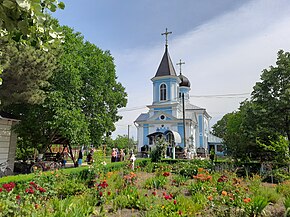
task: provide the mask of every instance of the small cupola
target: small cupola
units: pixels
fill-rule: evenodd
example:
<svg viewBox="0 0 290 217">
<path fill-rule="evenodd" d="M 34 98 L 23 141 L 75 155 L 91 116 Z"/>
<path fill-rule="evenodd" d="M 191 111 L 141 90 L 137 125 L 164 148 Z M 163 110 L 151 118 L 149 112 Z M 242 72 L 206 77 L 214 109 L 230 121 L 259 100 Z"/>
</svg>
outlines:
<svg viewBox="0 0 290 217">
<path fill-rule="evenodd" d="M 180 73 L 181 74 L 177 77 L 179 77 L 181 81 L 179 84 L 180 87 L 190 87 L 191 84 L 190 83 L 189 79 Z"/>
</svg>

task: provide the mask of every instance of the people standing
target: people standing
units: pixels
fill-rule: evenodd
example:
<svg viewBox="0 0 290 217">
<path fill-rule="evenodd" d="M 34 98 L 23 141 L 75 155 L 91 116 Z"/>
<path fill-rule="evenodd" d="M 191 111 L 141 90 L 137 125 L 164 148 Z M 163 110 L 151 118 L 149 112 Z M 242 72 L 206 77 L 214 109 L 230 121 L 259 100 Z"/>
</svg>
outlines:
<svg viewBox="0 0 290 217">
<path fill-rule="evenodd" d="M 114 147 L 112 150 L 111 158 L 111 162 L 116 162 L 117 154 L 116 150 Z"/>
<path fill-rule="evenodd" d="M 120 152 L 120 161 L 124 161 L 125 156 L 124 149 L 121 149 Z"/>
<path fill-rule="evenodd" d="M 88 164 L 92 164 L 93 162 L 93 150 L 92 148 L 87 156 L 87 159 L 86 160 Z"/>
<path fill-rule="evenodd" d="M 78 166 L 81 166 L 82 164 L 83 154 L 82 149 L 79 150 L 78 161 Z"/>
<path fill-rule="evenodd" d="M 133 151 L 131 151 L 129 159 L 130 161 L 130 166 L 133 171 L 134 169 L 134 163 L 136 159 L 135 155 L 134 155 Z"/>
</svg>

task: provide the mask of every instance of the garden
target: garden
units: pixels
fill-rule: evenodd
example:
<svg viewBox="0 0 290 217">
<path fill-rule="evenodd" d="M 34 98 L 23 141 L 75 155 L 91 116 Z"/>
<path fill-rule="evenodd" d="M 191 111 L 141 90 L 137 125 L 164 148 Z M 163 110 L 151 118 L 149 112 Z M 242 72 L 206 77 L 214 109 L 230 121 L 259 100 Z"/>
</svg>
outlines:
<svg viewBox="0 0 290 217">
<path fill-rule="evenodd" d="M 235 172 L 228 171 L 216 172 L 210 162 L 206 160 L 168 160 L 155 163 L 148 159 L 140 159 L 135 162 L 135 169 L 130 168 L 129 162 L 120 162 L 108 164 L 103 161 L 102 153 L 97 151 L 94 156 L 95 162 L 89 167 L 80 167 L 55 171 L 39 172 L 32 174 L 5 177 L 0 179 L 0 216 L 124 216 L 154 216 L 158 217 L 169 216 L 290 216 L 290 181 L 286 181 L 276 184 L 263 183 L 261 177 L 257 175 L 238 177 Z"/>
</svg>

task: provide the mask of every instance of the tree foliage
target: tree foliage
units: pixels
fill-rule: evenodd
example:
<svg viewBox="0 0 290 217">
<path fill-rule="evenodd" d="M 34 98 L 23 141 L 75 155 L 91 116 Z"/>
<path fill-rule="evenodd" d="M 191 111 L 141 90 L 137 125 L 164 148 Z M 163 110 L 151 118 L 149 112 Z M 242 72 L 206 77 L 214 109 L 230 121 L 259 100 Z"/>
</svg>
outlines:
<svg viewBox="0 0 290 217">
<path fill-rule="evenodd" d="M 136 141 L 135 142 L 133 138 L 129 138 L 129 140 L 128 141 L 128 136 L 126 135 L 118 135 L 115 139 L 111 139 L 108 143 L 109 148 L 114 148 L 123 149 L 127 150 L 127 152 L 134 149 L 134 144 L 135 146 L 137 142 Z"/>
<path fill-rule="evenodd" d="M 3 45 L 2 49 L 3 53 L 0 57 L 0 63 L 3 67 L 3 74 L 0 76 L 4 82 L 0 87 L 0 97 L 2 106 L 6 106 L 12 104 L 26 103 L 31 104 L 38 104 L 44 102 L 46 95 L 46 91 L 49 87 L 48 79 L 50 78 L 56 68 L 56 62 L 57 52 L 55 49 L 51 49 L 49 53 L 34 47 L 15 43 L 14 41 L 8 40 Z"/>
<path fill-rule="evenodd" d="M 126 94 L 124 88 L 116 79 L 115 67 L 112 57 L 108 51 L 103 51 L 92 44 L 84 41 L 80 33 L 75 33 L 68 27 L 63 27 L 62 31 L 65 36 L 65 42 L 59 46 L 59 54 L 55 66 L 52 74 L 47 81 L 49 85 L 45 85 L 44 91 L 45 95 L 43 102 L 37 104 L 24 101 L 3 107 L 4 110 L 18 116 L 21 121 L 16 129 L 19 134 L 25 141 L 29 141 L 32 147 L 37 147 L 40 152 L 44 151 L 46 147 L 60 137 L 68 139 L 72 145 L 87 145 L 92 143 L 96 145 L 102 144 L 102 141 L 107 134 L 115 129 L 114 122 L 118 121 L 121 117 L 117 115 L 117 109 L 126 105 Z M 27 83 L 32 75 L 31 71 L 21 77 L 23 83 Z M 11 86 L 5 86 L 7 94 L 10 90 Z M 34 86 L 31 86 L 32 91 L 36 90 Z M 18 98 L 23 99 L 20 92 Z M 12 82 L 18 81 L 14 78 Z"/>
<path fill-rule="evenodd" d="M 52 42 L 56 39 L 62 38 L 61 32 L 51 23 L 48 15 L 47 10 L 51 12 L 55 12 L 57 8 L 64 9 L 65 6 L 63 2 L 59 2 L 56 0 L 0 0 L 0 34 L 2 38 L 5 34 L 17 41 L 21 41 L 28 42 L 32 45 L 43 46 L 43 42 Z"/>
<path fill-rule="evenodd" d="M 244 101 L 237 112 L 227 114 L 213 126 L 213 133 L 217 136 L 223 138 L 226 148 L 229 154 L 236 158 L 245 158 L 245 157 L 266 159 L 271 160 L 275 159 L 275 151 L 268 151 L 277 144 L 281 145 L 281 136 L 287 138 L 286 142 L 289 147 L 290 122 L 289 124 L 290 104 L 290 55 L 288 52 L 278 51 L 277 66 L 271 66 L 270 69 L 264 69 L 261 76 L 261 81 L 256 83 L 253 89 L 251 100 Z M 261 150 L 261 144 L 263 144 L 263 148 Z"/>
<path fill-rule="evenodd" d="M 261 78 L 261 82 L 257 82 L 252 93 L 252 100 L 255 104 L 258 112 L 256 114 L 260 118 L 259 126 L 280 134 L 287 137 L 289 142 L 290 138 L 290 52 L 283 52 L 282 50 L 278 52 L 278 56 L 276 64 L 278 66 L 270 66 L 270 69 L 264 69 Z"/>
</svg>

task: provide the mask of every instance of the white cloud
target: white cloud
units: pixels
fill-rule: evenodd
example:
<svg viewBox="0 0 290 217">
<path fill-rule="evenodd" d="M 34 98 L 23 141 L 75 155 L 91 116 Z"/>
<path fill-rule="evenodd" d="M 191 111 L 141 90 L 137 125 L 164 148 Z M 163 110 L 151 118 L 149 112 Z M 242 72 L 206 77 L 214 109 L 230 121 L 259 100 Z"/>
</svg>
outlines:
<svg viewBox="0 0 290 217">
<path fill-rule="evenodd" d="M 219 17 L 204 24 L 182 36 L 175 38 L 170 41 L 169 52 L 174 63 L 181 59 L 187 63 L 183 67 L 183 73 L 188 77 L 192 84 L 191 91 L 191 95 L 200 95 L 251 92 L 254 85 L 259 79 L 262 69 L 267 68 L 271 65 L 275 64 L 278 49 L 290 50 L 290 45 L 289 41 L 290 35 L 290 5 L 288 1 L 284 0 L 279 1 L 271 0 L 261 0 L 259 1 L 253 1 L 236 10 Z M 147 105 L 152 103 L 152 84 L 150 80 L 155 74 L 164 51 L 164 47 L 160 44 L 159 46 L 126 51 L 121 54 L 115 54 L 118 75 L 119 79 L 126 88 L 129 96 L 128 108 L 139 106 Z M 213 117 L 211 125 L 225 114 L 239 108 L 239 103 L 244 99 L 206 98 L 191 98 L 191 102 L 196 105 L 206 108 L 210 115 Z M 117 123 L 117 130 L 113 135 L 123 134 L 127 134 L 127 124 L 133 125 L 133 122 L 141 112 L 146 112 L 146 109 L 123 112 L 121 114 L 125 118 Z M 136 136 L 136 131 L 134 125 L 131 129 L 131 135 Z"/>
</svg>

